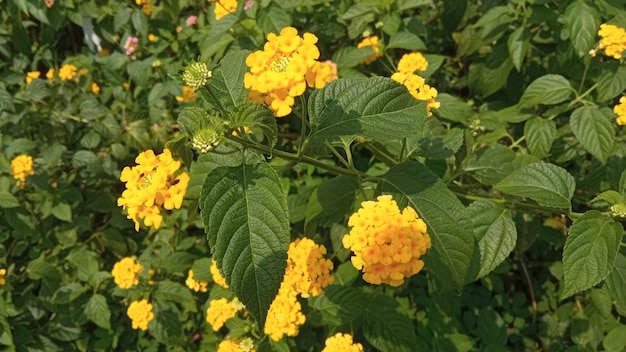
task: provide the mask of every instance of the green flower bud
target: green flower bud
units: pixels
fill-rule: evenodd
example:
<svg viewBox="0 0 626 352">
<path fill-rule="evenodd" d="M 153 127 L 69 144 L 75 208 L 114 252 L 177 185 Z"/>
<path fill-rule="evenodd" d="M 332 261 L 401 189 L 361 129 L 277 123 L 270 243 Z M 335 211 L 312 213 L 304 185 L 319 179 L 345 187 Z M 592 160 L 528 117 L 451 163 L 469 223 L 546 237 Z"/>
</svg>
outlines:
<svg viewBox="0 0 626 352">
<path fill-rule="evenodd" d="M 206 127 L 201 129 L 194 134 L 191 139 L 192 147 L 197 150 L 201 153 L 207 153 L 212 150 L 220 144 L 221 140 L 221 136 L 216 129 L 210 127 Z"/>
<path fill-rule="evenodd" d="M 626 217 L 626 204 L 622 202 L 623 203 L 620 203 L 612 205 L 610 209 L 612 214 L 615 216 L 622 217 Z"/>
<path fill-rule="evenodd" d="M 186 85 L 194 89 L 194 91 L 204 86 L 212 76 L 212 71 L 209 71 L 206 63 L 198 62 L 194 61 L 187 66 L 184 71 L 182 75 L 183 80 Z"/>
</svg>

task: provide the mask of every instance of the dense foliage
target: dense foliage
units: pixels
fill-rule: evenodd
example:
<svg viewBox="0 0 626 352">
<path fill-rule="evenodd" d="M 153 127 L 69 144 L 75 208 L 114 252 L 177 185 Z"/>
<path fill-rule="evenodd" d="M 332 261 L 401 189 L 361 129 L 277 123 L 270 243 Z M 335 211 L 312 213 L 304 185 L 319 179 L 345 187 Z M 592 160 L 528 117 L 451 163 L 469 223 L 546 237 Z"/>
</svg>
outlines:
<svg viewBox="0 0 626 352">
<path fill-rule="evenodd" d="M 626 347 L 626 246 L 623 241 L 626 194 L 626 4 L 623 0 L 468 0 L 264 1 L 142 0 L 0 0 L 0 267 L 0 349 L 12 351 L 196 351 L 540 351 L 623 351 Z"/>
</svg>

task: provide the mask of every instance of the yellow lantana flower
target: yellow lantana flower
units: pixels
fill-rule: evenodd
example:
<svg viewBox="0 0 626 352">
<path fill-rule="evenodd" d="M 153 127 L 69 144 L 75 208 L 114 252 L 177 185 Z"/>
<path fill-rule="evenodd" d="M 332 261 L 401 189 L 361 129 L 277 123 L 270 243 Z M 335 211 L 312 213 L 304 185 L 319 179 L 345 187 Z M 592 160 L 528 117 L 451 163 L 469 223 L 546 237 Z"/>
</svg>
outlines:
<svg viewBox="0 0 626 352">
<path fill-rule="evenodd" d="M 159 228 L 162 222 L 161 209 L 171 210 L 180 208 L 189 182 L 189 175 L 185 172 L 174 175 L 180 167 L 180 162 L 173 159 L 170 151 L 166 148 L 162 154 L 156 155 L 151 149 L 140 153 L 135 160 L 138 165 L 132 167 L 124 167 L 119 180 L 126 182 L 126 189 L 118 200 L 118 205 L 128 210 L 128 218 L 135 222 L 135 230 L 139 230 L 140 224 L 139 220 L 143 219 L 144 225 Z"/>
<path fill-rule="evenodd" d="M 237 0 L 208 0 L 209 3 L 215 3 L 214 13 L 217 20 L 221 20 L 225 16 L 235 12 L 237 8 Z"/>
<path fill-rule="evenodd" d="M 207 292 L 208 281 L 196 280 L 194 277 L 193 271 L 191 268 L 188 273 L 188 276 L 185 282 L 187 286 L 191 289 L 196 292 Z"/>
<path fill-rule="evenodd" d="M 215 299 L 211 301 L 207 310 L 206 315 L 206 321 L 212 326 L 213 330 L 218 331 L 225 323 L 229 319 L 235 316 L 238 312 L 246 307 L 236 298 L 232 301 L 230 301 L 225 298 L 220 299 Z"/>
<path fill-rule="evenodd" d="M 213 259 L 211 264 L 210 271 L 212 275 L 213 281 L 217 284 L 225 288 L 228 288 L 228 286 L 225 279 L 220 272 L 217 266 L 217 262 Z"/>
<path fill-rule="evenodd" d="M 147 330 L 149 322 L 154 318 L 153 305 L 145 299 L 138 301 L 133 301 L 130 305 L 127 310 L 127 315 L 132 321 L 132 328 L 134 329 Z"/>
<path fill-rule="evenodd" d="M 266 323 L 264 327 L 264 331 L 272 340 L 277 341 L 281 340 L 285 336 L 297 336 L 299 332 L 299 327 L 305 323 L 306 318 L 302 311 L 301 305 L 297 299 L 297 293 L 288 285 L 281 285 L 278 294 L 273 301 L 267 314 Z"/>
<path fill-rule="evenodd" d="M 151 1 L 152 0 L 135 0 L 135 1 L 137 5 L 142 7 L 142 11 L 148 16 L 150 16 L 154 6 Z"/>
<path fill-rule="evenodd" d="M 64 64 L 59 70 L 59 78 L 60 78 L 64 81 L 73 79 L 76 76 L 77 72 L 77 67 L 71 64 Z"/>
<path fill-rule="evenodd" d="M 321 88 L 333 79 L 332 68 L 325 63 L 321 64 L 317 61 L 320 53 L 316 45 L 318 38 L 310 33 L 304 33 L 301 38 L 294 27 L 284 27 L 278 35 L 272 33 L 268 34 L 264 50 L 255 51 L 246 58 L 246 64 L 251 70 L 244 75 L 244 86 L 250 90 L 249 99 L 258 103 L 268 105 L 276 117 L 284 117 L 290 113 L 295 102 L 294 98 L 303 94 L 307 86 Z"/>
<path fill-rule="evenodd" d="M 98 95 L 100 91 L 100 88 L 97 83 L 93 82 L 91 82 L 89 86 L 90 89 L 93 94 Z"/>
<path fill-rule="evenodd" d="M 619 101 L 618 105 L 614 106 L 613 110 L 617 117 L 616 121 L 618 125 L 626 125 L 626 96 L 622 96 Z"/>
<path fill-rule="evenodd" d="M 416 274 L 425 266 L 421 257 L 431 245 L 425 222 L 420 218 L 414 209 L 408 206 L 401 212 L 391 195 L 378 196 L 376 201 L 366 201 L 361 203 L 361 208 L 349 218 L 348 225 L 352 227 L 350 233 L 344 236 L 342 240 L 344 247 L 351 249 L 354 253 L 351 260 L 355 268 L 363 271 L 363 279 L 367 282 L 374 284 L 386 283 L 392 286 L 400 286 L 406 278 Z"/>
<path fill-rule="evenodd" d="M 601 24 L 598 34 L 601 38 L 599 45 L 596 49 L 591 50 L 590 54 L 594 57 L 597 50 L 604 50 L 606 55 L 617 59 L 621 59 L 623 53 L 626 49 L 626 31 L 624 28 L 608 24 Z"/>
<path fill-rule="evenodd" d="M 31 72 L 27 72 L 26 79 L 25 79 L 28 86 L 34 79 L 39 78 L 41 72 L 37 71 L 29 71 Z"/>
<path fill-rule="evenodd" d="M 414 52 L 412 53 L 404 54 L 399 61 L 397 67 L 397 71 L 400 72 L 410 74 L 414 73 L 417 71 L 426 71 L 428 67 L 428 62 L 423 55 L 419 52 Z"/>
<path fill-rule="evenodd" d="M 0 285 L 4 285 L 6 282 L 6 269 L 2 268 L 4 269 L 0 269 Z"/>
<path fill-rule="evenodd" d="M 52 68 L 50 68 L 46 74 L 46 77 L 50 83 L 53 83 L 55 78 L 55 70 Z"/>
<path fill-rule="evenodd" d="M 182 96 L 176 96 L 176 100 L 180 102 L 192 102 L 195 100 L 195 96 L 194 89 L 191 87 L 187 86 L 183 86 L 182 91 Z"/>
<path fill-rule="evenodd" d="M 353 341 L 353 337 L 349 334 L 338 333 L 328 338 L 325 341 L 325 345 L 322 352 L 363 352 L 364 350 L 362 344 Z"/>
<path fill-rule="evenodd" d="M 254 344 L 251 338 L 247 337 L 248 338 L 239 339 L 241 338 L 235 339 L 223 340 L 218 346 L 217 352 L 255 352 Z"/>
<path fill-rule="evenodd" d="M 372 47 L 374 51 L 374 54 L 363 60 L 363 64 L 368 64 L 376 60 L 377 58 L 382 56 L 379 45 L 379 37 L 377 36 L 371 36 L 364 38 L 361 42 L 357 44 L 357 48 L 368 47 Z"/>
<path fill-rule="evenodd" d="M 11 172 L 13 176 L 17 181 L 17 184 L 22 190 L 25 186 L 26 177 L 34 174 L 33 165 L 33 159 L 31 156 L 22 154 L 12 159 L 11 164 Z"/>
<path fill-rule="evenodd" d="M 402 72 L 396 72 L 391 77 L 391 79 L 404 85 L 412 96 L 419 100 L 423 100 L 427 102 L 427 116 L 432 116 L 431 109 L 440 107 L 440 103 L 435 101 L 435 97 L 439 94 L 435 88 L 425 84 L 425 80 L 420 76 L 415 74 L 410 74 Z"/>
<path fill-rule="evenodd" d="M 114 281 L 119 287 L 123 289 L 127 289 L 138 284 L 140 275 L 143 270 L 143 266 L 139 262 L 134 259 L 130 257 L 126 257 L 115 263 L 111 273 L 114 279 Z"/>
</svg>

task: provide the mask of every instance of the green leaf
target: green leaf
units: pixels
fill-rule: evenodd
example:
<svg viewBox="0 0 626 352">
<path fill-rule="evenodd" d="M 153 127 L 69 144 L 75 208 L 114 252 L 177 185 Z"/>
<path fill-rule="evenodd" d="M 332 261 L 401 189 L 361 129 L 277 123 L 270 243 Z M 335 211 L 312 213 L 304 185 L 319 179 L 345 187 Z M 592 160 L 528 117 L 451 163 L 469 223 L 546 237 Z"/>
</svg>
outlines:
<svg viewBox="0 0 626 352">
<path fill-rule="evenodd" d="M 508 210 L 492 201 L 480 200 L 472 203 L 467 209 L 468 214 L 473 224 L 474 234 L 477 241 L 481 256 L 480 261 L 480 269 L 478 274 L 478 278 L 483 277 L 495 269 L 498 265 L 504 261 L 515 247 L 517 238 L 517 232 L 515 224 Z"/>
<path fill-rule="evenodd" d="M 0 82 L 0 111 L 15 112 L 15 108 L 12 95 L 7 91 L 6 86 L 4 83 Z"/>
<path fill-rule="evenodd" d="M 612 99 L 616 97 L 626 89 L 626 66 L 620 65 L 615 70 L 611 69 L 604 73 L 600 78 L 597 83 L 597 96 L 598 101 L 604 101 Z"/>
<path fill-rule="evenodd" d="M 325 288 L 323 295 L 309 298 L 309 307 L 312 308 L 310 319 L 320 325 L 325 325 L 338 326 L 349 323 L 359 318 L 368 305 L 368 300 L 364 293 L 360 290 L 355 288 L 336 285 L 332 285 Z"/>
<path fill-rule="evenodd" d="M 83 247 L 76 247 L 67 255 L 67 260 L 75 266 L 77 270 L 79 279 L 86 282 L 90 282 L 93 276 L 97 274 L 99 270 L 99 263 L 101 258 L 98 254 Z"/>
<path fill-rule="evenodd" d="M 526 27 L 519 27 L 509 35 L 507 42 L 507 46 L 510 58 L 513 64 L 517 71 L 520 71 L 523 62 L 527 54 L 530 47 L 530 30 Z"/>
<path fill-rule="evenodd" d="M 249 102 L 241 106 L 233 116 L 235 125 L 249 128 L 258 127 L 260 128 L 265 136 L 268 140 L 268 144 L 271 148 L 276 144 L 277 138 L 277 125 L 276 118 L 270 110 L 265 106 L 257 103 Z"/>
<path fill-rule="evenodd" d="M 575 220 L 569 229 L 569 234 L 566 240 L 563 252 L 564 285 L 561 300 L 582 291 L 590 288 L 598 283 L 608 275 L 613 267 L 623 233 L 623 228 L 621 224 L 607 218 L 598 211 L 592 210 Z"/>
<path fill-rule="evenodd" d="M 407 315 L 398 312 L 399 304 L 391 297 L 380 294 L 370 298 L 366 309 L 363 313 L 363 333 L 367 341 L 371 344 L 378 350 L 384 352 L 413 352 L 417 342 L 417 337 L 411 321 Z"/>
<path fill-rule="evenodd" d="M 85 314 L 89 320 L 90 320 L 100 327 L 105 329 L 110 330 L 110 319 L 111 313 L 105 297 L 100 294 L 94 294 L 87 303 L 85 307 Z"/>
<path fill-rule="evenodd" d="M 404 86 L 388 78 L 381 77 L 376 78 L 335 80 L 322 89 L 314 91 L 309 98 L 308 109 L 313 136 L 327 137 L 347 135 L 360 135 L 376 141 L 399 139 L 410 136 L 418 132 L 416 121 L 420 119 L 426 119 L 426 111 L 425 102 L 419 101 L 412 97 Z"/>
<path fill-rule="evenodd" d="M 259 9 L 257 12 L 256 19 L 258 25 L 263 31 L 266 35 L 270 33 L 274 33 L 278 35 L 282 29 L 286 27 L 291 25 L 292 21 L 291 16 L 282 8 L 275 3 L 273 1 L 270 5 L 263 9 Z"/>
<path fill-rule="evenodd" d="M 618 189 L 621 194 L 625 197 L 626 197 L 626 170 L 625 170 L 621 172 Z"/>
<path fill-rule="evenodd" d="M 193 136 L 194 132 L 195 132 L 205 127 L 207 122 L 210 118 L 210 116 L 206 110 L 198 107 L 192 106 L 185 106 L 180 112 L 177 119 L 177 123 L 179 124 L 181 132 L 189 136 Z"/>
<path fill-rule="evenodd" d="M 72 166 L 77 167 L 79 167 L 86 166 L 96 161 L 98 158 L 93 152 L 86 150 L 79 150 L 75 152 L 75 153 L 72 157 Z"/>
<path fill-rule="evenodd" d="M 551 74 L 547 74 L 536 79 L 526 88 L 520 99 L 519 105 L 521 108 L 530 107 L 541 104 L 546 105 L 552 105 L 560 103 L 570 98 L 575 91 L 571 86 L 568 80 L 561 75 Z"/>
<path fill-rule="evenodd" d="M 513 172 L 512 162 L 515 158 L 515 153 L 506 146 L 499 144 L 493 144 L 477 150 L 469 156 L 465 165 L 464 170 L 480 182 L 489 185 L 494 184 L 500 181 Z"/>
<path fill-rule="evenodd" d="M 306 213 L 305 228 L 309 226 L 311 223 L 323 226 L 329 226 L 335 223 L 343 222 L 347 213 L 351 211 L 353 207 L 355 196 L 359 188 L 355 178 L 341 175 L 325 181 L 321 183 L 313 194 L 309 199 Z"/>
<path fill-rule="evenodd" d="M 515 171 L 493 187 L 507 194 L 530 198 L 545 206 L 565 209 L 569 209 L 571 205 L 569 200 L 572 198 L 575 187 L 575 181 L 572 175 L 564 169 L 553 164 L 545 163 L 533 163 Z"/>
<path fill-rule="evenodd" d="M 502 346 L 503 349 L 507 342 L 507 325 L 499 313 L 489 306 L 488 308 L 480 310 L 477 324 L 476 335 L 480 338 L 482 343 L 489 346 Z M 484 349 L 490 351 L 501 351 L 498 349 L 494 348 L 492 349 Z"/>
<path fill-rule="evenodd" d="M 73 301 L 79 297 L 82 293 L 83 287 L 77 282 L 73 282 L 59 288 L 54 294 L 51 301 L 54 304 L 67 304 Z"/>
<path fill-rule="evenodd" d="M 243 83 L 244 75 L 247 71 L 247 67 L 245 61 L 249 53 L 246 49 L 237 51 L 232 51 L 225 55 L 218 66 L 212 72 L 212 77 L 209 81 L 208 86 L 198 90 L 205 100 L 216 107 L 221 106 L 229 112 L 233 112 L 241 105 L 246 102 L 248 96 L 248 92 Z"/>
<path fill-rule="evenodd" d="M 618 192 L 612 190 L 608 190 L 608 191 L 603 192 L 598 195 L 591 200 L 590 203 L 591 203 L 599 201 L 605 201 L 611 205 L 619 204 L 620 203 L 624 202 L 624 197 Z"/>
<path fill-rule="evenodd" d="M 50 90 L 47 82 L 41 79 L 34 79 L 26 88 L 26 96 L 34 101 L 38 101 L 42 100 L 47 97 L 51 94 L 51 90 Z"/>
<path fill-rule="evenodd" d="M 169 255 L 162 261 L 161 266 L 162 269 L 168 271 L 169 273 L 176 274 L 184 272 L 190 268 L 196 257 L 192 254 L 184 251 L 174 252 Z"/>
<path fill-rule="evenodd" d="M 539 158 L 544 158 L 548 155 L 557 136 L 557 132 L 556 123 L 552 120 L 544 119 L 537 116 L 526 121 L 524 128 L 524 134 L 528 148 L 531 153 Z"/>
<path fill-rule="evenodd" d="M 468 120 L 474 113 L 473 109 L 464 101 L 455 96 L 446 93 L 442 93 L 437 95 L 436 101 L 440 102 L 441 106 L 437 109 L 433 109 L 434 114 L 442 118 L 455 122 L 459 122 L 466 126 L 468 125 Z"/>
<path fill-rule="evenodd" d="M 51 208 L 51 212 L 53 216 L 60 220 L 70 222 L 72 221 L 72 210 L 69 204 L 62 202 L 55 205 Z"/>
<path fill-rule="evenodd" d="M 389 42 L 384 49 L 403 49 L 415 51 L 418 50 L 425 50 L 426 46 L 419 36 L 409 32 L 404 31 L 395 33 L 389 40 Z"/>
<path fill-rule="evenodd" d="M 615 140 L 615 131 L 613 118 L 611 113 L 606 114 L 596 106 L 588 107 L 583 106 L 578 108 L 571 114 L 570 125 L 574 134 L 582 146 L 595 157 L 604 165 L 609 157 L 612 153 Z"/>
<path fill-rule="evenodd" d="M 154 302 L 154 319 L 149 322 L 149 332 L 162 344 L 175 346 L 181 343 L 184 337 L 183 333 L 182 320 L 178 311 L 174 306 L 158 300 Z"/>
<path fill-rule="evenodd" d="M 20 206 L 20 203 L 18 199 L 11 194 L 7 192 L 0 192 L 0 208 L 12 208 Z"/>
<path fill-rule="evenodd" d="M 211 258 L 202 258 L 195 261 L 194 262 L 192 267 L 194 278 L 201 281 L 208 281 L 206 282 L 212 281 L 212 275 L 210 269 L 212 262 Z"/>
<path fill-rule="evenodd" d="M 178 283 L 167 280 L 161 280 L 156 285 L 156 289 L 154 293 L 154 297 L 159 300 L 166 300 L 181 304 L 193 303 L 194 299 L 193 296 L 188 288 Z"/>
<path fill-rule="evenodd" d="M 604 287 L 606 288 L 612 298 L 621 306 L 626 307 L 626 290 L 623 288 L 626 287 L 626 255 L 622 252 L 618 252 L 615 259 L 615 262 L 610 272 L 606 278 Z"/>
<path fill-rule="evenodd" d="M 626 325 L 618 325 L 611 330 L 604 338 L 602 344 L 606 352 L 618 352 L 623 351 L 626 347 Z"/>
<path fill-rule="evenodd" d="M 212 253 L 228 283 L 239 299 L 256 319 L 260 326 L 264 326 L 266 315 L 270 305 L 277 293 L 282 280 L 286 263 L 286 254 L 289 243 L 289 225 L 286 195 L 279 178 L 270 166 L 264 162 L 251 165 L 244 164 L 237 167 L 219 167 L 208 174 L 204 182 L 200 199 L 204 227 L 207 234 Z"/>
<path fill-rule="evenodd" d="M 475 245 L 473 234 L 466 230 L 472 226 L 464 206 L 448 189 L 444 183 L 430 170 L 416 161 L 407 161 L 391 168 L 382 178 L 379 188 L 380 193 L 391 193 L 401 207 L 408 205 L 414 208 L 427 224 L 428 233 L 432 242 L 432 247 L 426 254 L 424 258 L 426 270 L 448 288 L 459 290 L 463 285 L 468 272 Z"/>
<path fill-rule="evenodd" d="M 358 66 L 361 62 L 375 53 L 374 49 L 369 46 L 360 48 L 352 47 L 344 47 L 340 48 L 334 53 L 332 57 L 332 61 L 336 64 L 339 70 L 353 67 Z"/>
<path fill-rule="evenodd" d="M 568 30 L 569 30 L 570 40 L 579 57 L 589 55 L 589 50 L 595 46 L 597 32 L 601 22 L 600 17 L 596 8 L 590 6 L 584 1 L 573 1 L 566 9 L 564 15 L 565 23 Z"/>
<path fill-rule="evenodd" d="M 505 45 L 499 45 L 494 48 L 492 53 L 487 58 L 484 62 L 478 61 L 471 63 L 469 67 L 468 78 L 468 86 L 471 91 L 483 97 L 487 97 L 495 93 L 506 85 L 509 74 L 513 67 L 513 63 L 509 56 L 507 49 Z"/>
</svg>

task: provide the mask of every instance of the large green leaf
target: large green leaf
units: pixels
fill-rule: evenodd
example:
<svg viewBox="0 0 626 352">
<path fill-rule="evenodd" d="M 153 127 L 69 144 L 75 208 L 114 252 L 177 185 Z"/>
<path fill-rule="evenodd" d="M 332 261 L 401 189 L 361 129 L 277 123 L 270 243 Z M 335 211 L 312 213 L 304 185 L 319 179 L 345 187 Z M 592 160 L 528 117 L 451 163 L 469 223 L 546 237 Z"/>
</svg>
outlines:
<svg viewBox="0 0 626 352">
<path fill-rule="evenodd" d="M 468 157 L 463 170 L 469 173 L 481 183 L 490 185 L 499 182 L 513 171 L 512 163 L 515 158 L 515 153 L 506 146 L 499 144 L 493 144 L 477 150 Z"/>
<path fill-rule="evenodd" d="M 553 164 L 545 163 L 532 163 L 515 171 L 494 186 L 497 189 L 507 194 L 530 198 L 545 206 L 557 208 L 569 209 L 571 200 L 575 187 L 575 181 L 572 175 L 564 169 Z"/>
<path fill-rule="evenodd" d="M 371 344 L 378 350 L 384 352 L 410 352 L 415 350 L 418 340 L 412 323 L 408 316 L 399 312 L 399 304 L 391 297 L 380 294 L 370 298 L 366 309 L 363 315 L 363 332 L 367 341 Z"/>
<path fill-rule="evenodd" d="M 557 131 L 556 124 L 553 120 L 543 119 L 539 117 L 535 117 L 526 121 L 524 128 L 524 136 L 525 136 L 528 148 L 531 153 L 539 158 L 543 158 L 548 155 L 557 136 Z"/>
<path fill-rule="evenodd" d="M 626 290 L 624 289 L 626 286 L 626 256 L 622 252 L 618 252 L 615 261 L 614 265 L 610 272 L 606 278 L 605 283 L 605 287 L 611 296 L 617 303 L 623 307 L 626 307 Z"/>
<path fill-rule="evenodd" d="M 220 167 L 212 171 L 205 179 L 200 200 L 203 221 L 213 255 L 226 278 L 228 284 L 262 327 L 270 305 L 277 293 L 282 280 L 286 263 L 286 254 L 289 242 L 289 226 L 287 205 L 284 190 L 277 175 L 267 163 L 259 163 L 251 165 L 245 164 L 236 167 Z"/>
<path fill-rule="evenodd" d="M 86 305 L 85 309 L 85 313 L 86 317 L 100 327 L 109 330 L 110 328 L 110 310 L 106 300 L 106 297 L 100 294 L 94 294 L 89 300 Z"/>
<path fill-rule="evenodd" d="M 480 262 L 479 278 L 485 276 L 502 263 L 515 247 L 517 238 L 517 233 L 515 224 L 509 211 L 505 208 L 491 201 L 484 200 L 480 200 L 472 203 L 467 209 L 468 214 L 473 224 L 474 234 L 478 243 L 481 255 Z"/>
<path fill-rule="evenodd" d="M 471 91 L 484 97 L 490 96 L 505 86 L 510 72 L 513 68 L 513 61 L 509 58 L 509 54 L 506 45 L 499 45 L 494 48 L 492 53 L 482 62 L 478 60 L 470 64 L 468 75 L 468 86 Z"/>
<path fill-rule="evenodd" d="M 445 119 L 452 121 L 461 123 L 467 126 L 469 119 L 474 113 L 473 109 L 464 101 L 455 96 L 446 93 L 442 93 L 437 96 L 436 100 L 442 105 L 438 108 L 433 110 L 434 114 Z"/>
<path fill-rule="evenodd" d="M 325 289 L 324 294 L 309 299 L 309 306 L 312 310 L 307 317 L 321 325 L 329 325 L 338 326 L 349 323 L 360 317 L 363 312 L 368 305 L 368 300 L 365 294 L 361 290 L 351 287 L 336 285 L 331 285 Z"/>
<path fill-rule="evenodd" d="M 389 39 L 389 43 L 386 45 L 386 49 L 398 48 L 402 49 L 411 50 L 425 50 L 426 46 L 422 40 L 416 35 L 412 33 L 404 31 L 402 31 L 395 34 Z"/>
<path fill-rule="evenodd" d="M 575 91 L 571 86 L 568 80 L 561 75 L 551 74 L 547 74 L 536 79 L 527 87 L 520 99 L 519 106 L 522 107 L 530 107 L 541 104 L 546 105 L 551 105 L 560 103 L 570 98 L 570 97 Z"/>
<path fill-rule="evenodd" d="M 599 101 L 604 101 L 615 98 L 617 96 L 626 89 L 626 66 L 620 65 L 615 69 L 611 69 L 605 72 L 600 78 L 597 83 L 598 84 L 597 88 L 598 98 Z"/>
<path fill-rule="evenodd" d="M 183 333 L 182 320 L 177 308 L 172 304 L 170 304 L 157 300 L 153 302 L 154 308 L 154 318 L 148 323 L 149 331 L 156 339 L 158 341 L 166 345 L 180 345 L 184 337 Z"/>
<path fill-rule="evenodd" d="M 606 277 L 612 270 L 623 234 L 623 228 L 621 224 L 606 217 L 598 211 L 592 210 L 575 220 L 570 229 L 563 251 L 563 257 L 564 285 L 561 297 L 565 298 L 594 286 Z"/>
<path fill-rule="evenodd" d="M 394 199 L 402 206 L 409 205 L 416 210 L 426 223 L 432 243 L 432 247 L 426 254 L 424 258 L 429 275 L 433 275 L 447 288 L 460 289 L 464 283 L 474 251 L 475 243 L 469 220 L 464 206 L 448 189 L 444 183 L 431 171 L 423 165 L 415 161 L 408 161 L 393 167 L 383 176 L 379 188 L 380 193 L 390 193 L 394 195 Z"/>
<path fill-rule="evenodd" d="M 525 58 L 530 47 L 530 32 L 528 28 L 524 26 L 517 28 L 514 32 L 509 35 L 507 42 L 507 46 L 510 58 L 513 64 L 517 71 L 520 71 L 523 62 Z"/>
<path fill-rule="evenodd" d="M 587 107 L 583 106 L 576 109 L 572 114 L 570 120 L 571 129 L 578 140 L 583 147 L 604 165 L 613 150 L 615 139 L 615 132 L 614 123 L 611 112 L 605 113 L 596 106 Z"/>
<path fill-rule="evenodd" d="M 567 29 L 569 30 L 570 40 L 579 57 L 589 55 L 589 50 L 592 49 L 595 43 L 597 31 L 600 25 L 600 17 L 595 7 L 590 6 L 584 1 L 574 1 L 566 8 L 564 16 Z"/>
<path fill-rule="evenodd" d="M 425 101 L 419 101 L 412 97 L 404 86 L 388 78 L 380 77 L 363 79 L 349 79 L 333 81 L 324 88 L 313 92 L 309 100 L 308 109 L 311 125 L 311 135 L 326 137 L 348 135 L 360 135 L 373 140 L 380 141 L 398 139 L 410 136 L 418 132 L 416 120 L 427 119 Z"/>
<path fill-rule="evenodd" d="M 334 53 L 332 57 L 332 61 L 337 64 L 338 69 L 343 69 L 358 66 L 361 62 L 375 53 L 374 49 L 369 46 L 360 48 L 352 47 L 344 47 L 340 48 Z"/>
<path fill-rule="evenodd" d="M 203 98 L 216 107 L 222 107 L 228 111 L 232 112 L 246 101 L 248 95 L 248 91 L 244 86 L 243 81 L 247 68 L 245 61 L 249 53 L 246 49 L 237 51 L 232 51 L 225 55 L 218 66 L 212 71 L 212 75 L 207 86 L 198 90 L 201 94 Z"/>
</svg>

